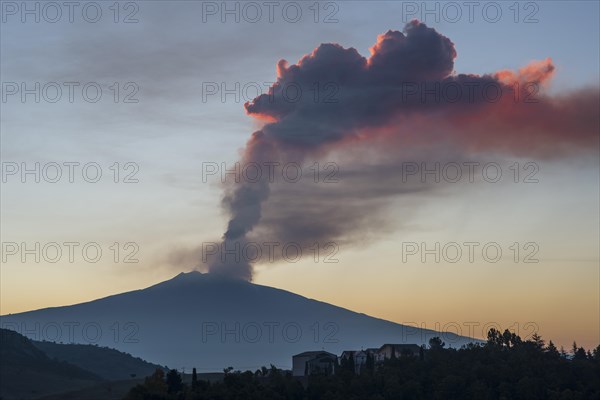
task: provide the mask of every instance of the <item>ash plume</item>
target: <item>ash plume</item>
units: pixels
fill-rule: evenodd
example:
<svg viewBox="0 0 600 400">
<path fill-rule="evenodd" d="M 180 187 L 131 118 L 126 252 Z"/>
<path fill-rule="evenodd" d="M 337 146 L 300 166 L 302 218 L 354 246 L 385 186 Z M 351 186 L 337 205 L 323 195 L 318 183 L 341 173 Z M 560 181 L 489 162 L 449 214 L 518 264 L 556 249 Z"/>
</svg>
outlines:
<svg viewBox="0 0 600 400">
<path fill-rule="evenodd" d="M 265 175 L 257 181 L 241 181 L 226 189 L 223 205 L 230 217 L 222 242 L 223 247 L 234 247 L 255 239 L 295 241 L 306 247 L 316 240 L 347 242 L 363 239 L 372 230 L 385 230 L 385 209 L 395 197 L 436 190 L 426 185 L 394 181 L 395 169 L 404 159 L 431 160 L 445 158 L 459 161 L 468 157 L 488 157 L 492 154 L 550 159 L 589 153 L 596 155 L 598 147 L 598 90 L 591 88 L 550 96 L 545 90 L 556 68 L 550 59 L 533 62 L 517 71 L 503 71 L 482 75 L 456 73 L 453 68 L 457 52 L 452 41 L 419 21 L 412 21 L 400 32 L 391 30 L 379 36 L 367 59 L 356 50 L 331 43 L 321 45 L 292 65 L 282 59 L 277 65 L 277 82 L 264 94 L 245 104 L 246 113 L 264 122 L 264 126 L 252 135 L 246 145 L 241 163 L 293 162 L 301 164 L 308 161 L 334 159 L 347 168 L 340 168 L 340 183 L 324 189 L 303 181 L 293 185 L 270 182 Z M 252 262 L 224 262 L 217 256 L 208 262 L 210 272 L 251 280 L 253 271 Z M 313 96 L 315 84 L 322 88 L 332 84 L 334 96 Z M 304 95 L 291 102 L 287 90 L 292 86 L 300 88 Z"/>
</svg>

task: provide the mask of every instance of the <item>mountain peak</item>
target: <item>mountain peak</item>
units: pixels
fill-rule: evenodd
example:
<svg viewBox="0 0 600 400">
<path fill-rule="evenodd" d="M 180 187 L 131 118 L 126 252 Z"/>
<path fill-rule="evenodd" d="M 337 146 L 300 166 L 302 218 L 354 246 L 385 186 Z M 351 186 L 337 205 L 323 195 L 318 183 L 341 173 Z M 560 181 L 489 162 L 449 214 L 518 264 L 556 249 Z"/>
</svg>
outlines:
<svg viewBox="0 0 600 400">
<path fill-rule="evenodd" d="M 220 274 L 212 273 L 203 273 L 196 270 L 192 270 L 188 272 L 181 272 L 169 280 L 162 283 L 171 282 L 183 282 L 216 281 L 242 282 L 246 282 L 245 280 L 224 275 Z"/>
<path fill-rule="evenodd" d="M 237 287 L 244 284 L 251 284 L 243 279 L 241 279 L 214 273 L 203 273 L 197 270 L 193 270 L 188 272 L 181 272 L 170 279 L 164 281 L 148 287 L 147 289 L 167 289 L 172 290 L 176 288 L 181 288 L 205 290 L 221 288 L 223 289 Z"/>
<path fill-rule="evenodd" d="M 191 270 L 193 271 L 185 272 L 181 272 L 169 280 L 181 280 L 196 279 L 201 278 L 209 274 L 207 273 L 203 273 L 199 271 L 195 270 Z"/>
</svg>

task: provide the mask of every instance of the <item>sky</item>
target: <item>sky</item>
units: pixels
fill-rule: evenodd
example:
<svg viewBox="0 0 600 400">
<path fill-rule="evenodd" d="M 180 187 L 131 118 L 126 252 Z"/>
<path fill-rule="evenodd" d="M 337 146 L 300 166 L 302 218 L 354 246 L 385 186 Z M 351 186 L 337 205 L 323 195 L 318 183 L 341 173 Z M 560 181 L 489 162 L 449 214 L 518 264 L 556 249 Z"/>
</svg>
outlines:
<svg viewBox="0 0 600 400">
<path fill-rule="evenodd" d="M 590 115 L 576 113 L 587 106 L 573 100 L 587 89 L 597 94 L 599 83 L 599 2 L 489 2 L 471 12 L 462 2 L 428 3 L 434 13 L 426 13 L 421 2 L 274 2 L 272 13 L 260 1 L 261 16 L 243 2 L 143 1 L 118 3 L 81 3 L 77 9 L 43 7 L 42 3 L 28 2 L 30 13 L 18 2 L 3 2 L 0 28 L 2 212 L 1 314 L 71 304 L 148 286 L 191 269 L 209 270 L 201 250 L 220 245 L 233 209 L 221 200 L 236 188 L 220 182 L 220 171 L 248 157 L 252 132 L 275 132 L 293 127 L 282 118 L 268 130 L 265 115 L 289 115 L 273 107 L 245 106 L 280 78 L 293 82 L 304 75 L 277 65 L 284 58 L 290 67 L 324 43 L 336 43 L 367 59 L 380 34 L 402 30 L 414 18 L 450 40 L 456 52 L 451 74 L 483 74 L 518 70 L 531 62 L 551 59 L 552 77 L 541 79 L 545 95 L 556 98 L 573 94 L 566 103 L 576 122 Z M 308 232 L 333 220 L 342 231 L 318 237 L 318 253 L 304 246 L 301 260 L 280 256 L 253 264 L 253 282 L 276 287 L 392 321 L 434 329 L 462 329 L 457 333 L 483 337 L 491 323 L 528 337 L 535 331 L 569 349 L 573 340 L 589 349 L 600 342 L 599 178 L 597 136 L 578 139 L 577 132 L 556 125 L 555 114 L 525 115 L 523 125 L 549 123 L 532 141 L 526 131 L 480 119 L 475 131 L 464 137 L 442 124 L 432 130 L 433 117 L 406 123 L 424 136 L 423 143 L 388 141 L 386 134 L 398 121 L 356 127 L 356 141 L 312 149 L 302 154 L 304 178 L 300 183 L 276 182 L 262 206 L 263 215 L 250 234 L 257 240 L 283 239 L 299 223 Z M 358 94 L 351 85 L 330 86 L 330 70 L 348 65 L 339 59 L 351 52 L 336 53 L 328 60 L 326 49 L 312 58 L 327 62 L 314 68 L 327 77 L 314 92 L 303 91 L 302 103 L 316 94 L 338 98 L 339 127 L 354 120 L 350 108 Z M 479 162 L 472 179 L 452 180 L 452 167 Z M 442 180 L 421 172 L 439 162 Z M 317 121 L 327 104 L 306 108 Z M 313 163 L 318 162 L 319 182 L 312 184 Z M 477 243 L 471 260 L 467 243 Z M 380 97 L 369 103 L 378 111 Z M 300 156 L 287 153 L 291 161 Z"/>
</svg>

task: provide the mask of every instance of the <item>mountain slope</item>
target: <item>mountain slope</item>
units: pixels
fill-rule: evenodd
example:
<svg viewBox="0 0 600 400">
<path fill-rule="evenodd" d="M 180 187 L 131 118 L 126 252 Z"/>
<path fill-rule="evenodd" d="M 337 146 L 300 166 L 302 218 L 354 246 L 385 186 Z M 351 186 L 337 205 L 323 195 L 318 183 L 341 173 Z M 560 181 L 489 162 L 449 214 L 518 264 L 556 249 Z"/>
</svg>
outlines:
<svg viewBox="0 0 600 400">
<path fill-rule="evenodd" d="M 52 359 L 35 347 L 31 341 L 23 336 L 13 331 L 0 329 L 0 397 L 4 399 L 33 398 L 52 393 L 58 393 L 68 388 L 73 390 L 92 385 L 101 381 L 100 377 L 90 372 L 68 363 Z"/>
<path fill-rule="evenodd" d="M 199 372 L 220 370 L 228 366 L 243 369 L 272 364 L 289 369 L 292 355 L 306 350 L 323 349 L 338 354 L 343 350 L 377 347 L 385 343 L 408 343 L 425 344 L 431 337 L 441 334 L 428 330 L 422 330 L 375 318 L 274 288 L 197 272 L 178 275 L 172 279 L 147 288 L 70 306 L 50 308 L 0 317 L 2 327 L 20 331 L 32 339 L 94 344 L 111 347 L 172 368 L 188 368 L 197 367 Z M 475 340 L 446 333 L 443 339 L 454 348 Z"/>
<path fill-rule="evenodd" d="M 128 380 L 137 377 L 143 378 L 150 375 L 158 368 L 162 368 L 161 366 L 149 363 L 145 361 L 114 349 L 91 345 L 77 344 L 60 344 L 52 342 L 41 342 L 33 341 L 32 344 L 51 358 L 66 362 L 91 372 L 96 375 L 104 379 L 113 381 L 122 380 Z"/>
</svg>

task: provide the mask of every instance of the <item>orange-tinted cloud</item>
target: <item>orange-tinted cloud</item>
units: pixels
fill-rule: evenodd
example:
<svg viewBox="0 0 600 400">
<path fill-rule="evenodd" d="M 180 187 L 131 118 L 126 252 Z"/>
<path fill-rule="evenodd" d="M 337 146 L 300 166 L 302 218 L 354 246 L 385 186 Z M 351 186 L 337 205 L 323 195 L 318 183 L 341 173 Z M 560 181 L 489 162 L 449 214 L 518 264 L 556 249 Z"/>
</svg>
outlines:
<svg viewBox="0 0 600 400">
<path fill-rule="evenodd" d="M 374 220 L 364 214 L 366 208 L 373 217 L 389 197 L 428 189 L 423 187 L 393 186 L 390 179 L 396 172 L 393 168 L 408 154 L 426 159 L 502 156 L 563 157 L 581 153 L 598 154 L 599 123 L 598 119 L 599 97 L 597 89 L 582 90 L 551 96 L 545 90 L 555 70 L 551 59 L 532 62 L 515 72 L 505 70 L 483 75 L 455 73 L 454 63 L 457 53 L 451 40 L 418 21 L 412 21 L 400 32 L 391 30 L 378 37 L 369 58 L 362 57 L 357 50 L 330 43 L 322 44 L 294 65 L 282 59 L 277 66 L 278 81 L 264 94 L 245 104 L 247 113 L 262 120 L 270 120 L 248 143 L 243 161 L 261 163 L 278 160 L 301 162 L 307 157 L 316 158 L 350 149 L 357 158 L 377 148 L 377 155 L 363 169 L 355 167 L 348 176 L 354 187 L 343 187 L 339 194 L 327 196 L 308 187 L 300 194 L 295 190 L 282 190 L 265 182 L 242 182 L 227 192 L 224 203 L 231 217 L 223 242 L 243 242 L 257 232 L 263 237 L 283 238 L 304 244 L 316 240 L 342 240 L 367 229 Z M 237 276 L 251 277 L 252 267 L 249 263 L 234 267 L 214 263 L 210 271 L 236 271 Z"/>
</svg>

